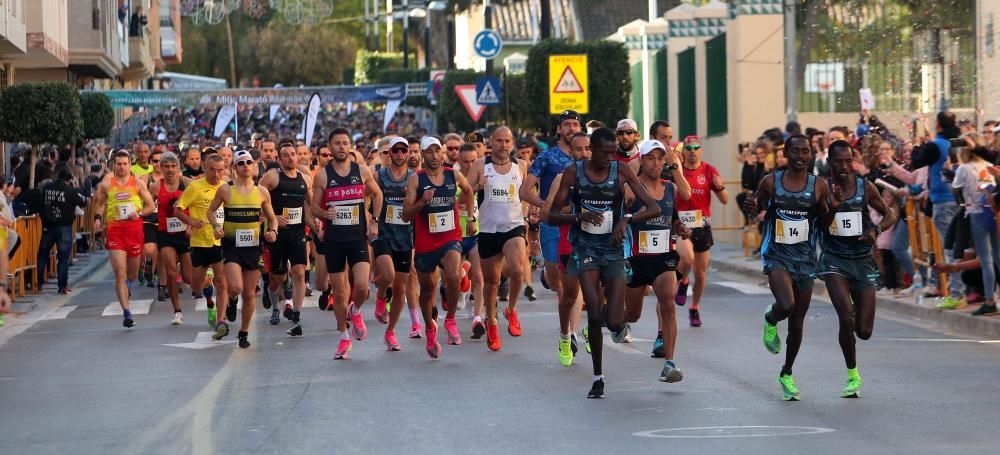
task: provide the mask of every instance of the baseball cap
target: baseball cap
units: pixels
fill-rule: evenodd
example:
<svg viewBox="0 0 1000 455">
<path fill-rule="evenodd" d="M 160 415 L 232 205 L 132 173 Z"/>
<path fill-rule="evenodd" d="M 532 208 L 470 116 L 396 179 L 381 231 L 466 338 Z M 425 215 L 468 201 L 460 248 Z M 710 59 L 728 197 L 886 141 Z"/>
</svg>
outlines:
<svg viewBox="0 0 1000 455">
<path fill-rule="evenodd" d="M 665 152 L 669 149 L 663 145 L 664 144 L 657 140 L 646 140 L 641 143 L 639 150 L 640 156 L 644 156 L 650 153 L 655 150 L 659 149 Z"/>
<path fill-rule="evenodd" d="M 638 131 L 637 125 L 635 121 L 631 119 L 621 119 L 617 124 L 616 131 L 629 130 L 634 131 Z"/>
<path fill-rule="evenodd" d="M 701 140 L 699 136 L 693 135 L 685 136 L 684 143 L 685 146 L 690 145 L 701 145 Z"/>
<path fill-rule="evenodd" d="M 465 137 L 465 141 L 471 143 L 485 143 L 485 140 L 482 134 L 478 132 L 469 132 Z"/>
<path fill-rule="evenodd" d="M 408 148 L 409 146 L 407 139 L 404 137 L 397 136 L 397 137 L 392 138 L 392 140 L 390 141 L 388 149 L 392 149 L 395 146 L 401 144 L 406 147 Z"/>
<path fill-rule="evenodd" d="M 581 120 L 580 116 L 576 111 L 572 110 L 564 110 L 559 116 L 557 124 L 561 125 L 562 122 L 569 119 L 573 119 L 579 121 Z"/>
<path fill-rule="evenodd" d="M 428 150 L 431 146 L 435 145 L 439 147 L 443 147 L 441 143 L 437 138 L 428 135 L 423 137 L 420 142 L 420 146 L 421 150 Z"/>
<path fill-rule="evenodd" d="M 249 160 L 253 161 L 253 158 L 250 152 L 246 150 L 239 150 L 234 155 L 233 162 L 236 163 L 245 160 L 249 159 Z"/>
<path fill-rule="evenodd" d="M 516 146 L 516 148 L 531 147 L 537 145 L 534 139 L 526 136 L 518 139 Z"/>
</svg>

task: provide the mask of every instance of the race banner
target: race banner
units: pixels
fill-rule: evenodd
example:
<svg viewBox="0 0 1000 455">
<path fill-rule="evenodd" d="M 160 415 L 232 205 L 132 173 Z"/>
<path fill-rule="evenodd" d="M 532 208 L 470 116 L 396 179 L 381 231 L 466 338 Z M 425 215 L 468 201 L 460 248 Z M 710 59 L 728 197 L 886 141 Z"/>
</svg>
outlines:
<svg viewBox="0 0 1000 455">
<path fill-rule="evenodd" d="M 225 131 L 236 115 L 237 111 L 237 106 L 233 104 L 222 106 L 218 111 L 214 123 L 214 137 L 220 137 Z"/>
<path fill-rule="evenodd" d="M 317 119 L 321 106 L 321 99 L 319 94 L 313 94 L 309 101 L 308 107 L 306 113 L 306 119 L 303 125 L 303 135 L 305 144 L 310 145 L 316 126 Z"/>
<path fill-rule="evenodd" d="M 349 86 L 325 86 L 290 88 L 282 87 L 278 88 L 202 90 L 149 90 L 127 91 L 121 90 L 99 91 L 111 99 L 112 106 L 116 108 L 129 107 L 202 107 L 239 104 L 244 105 L 306 105 L 314 93 L 318 94 L 325 103 L 347 103 L 386 102 L 396 100 L 403 100 L 406 96 L 406 86 L 401 84 L 395 85 L 385 85 Z"/>
</svg>

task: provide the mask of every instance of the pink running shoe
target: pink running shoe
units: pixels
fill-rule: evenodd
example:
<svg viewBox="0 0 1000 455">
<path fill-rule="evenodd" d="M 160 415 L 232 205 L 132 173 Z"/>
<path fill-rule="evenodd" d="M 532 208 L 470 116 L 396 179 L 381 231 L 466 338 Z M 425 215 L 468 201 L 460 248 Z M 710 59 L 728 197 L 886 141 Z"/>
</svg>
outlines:
<svg viewBox="0 0 1000 455">
<path fill-rule="evenodd" d="M 426 334 L 427 339 L 426 344 L 426 350 L 429 356 L 434 359 L 439 357 L 441 350 L 441 346 L 438 342 L 436 337 L 437 333 L 437 326 L 436 322 L 432 321 L 427 325 Z"/>
<path fill-rule="evenodd" d="M 400 345 L 398 344 L 395 333 L 394 331 L 386 331 L 384 336 L 384 340 L 387 347 L 387 351 L 401 351 Z"/>
<path fill-rule="evenodd" d="M 452 345 L 461 345 L 461 337 L 455 319 L 445 319 L 445 327 L 448 335 L 447 338 L 447 344 Z"/>
<path fill-rule="evenodd" d="M 334 356 L 334 360 L 346 359 L 350 359 L 349 353 L 352 348 L 352 342 L 348 339 L 340 339 L 337 350 Z"/>
<path fill-rule="evenodd" d="M 385 299 L 376 297 L 376 302 L 374 314 L 376 320 L 383 324 L 387 324 L 389 319 L 387 309 L 386 310 L 387 303 Z"/>
<path fill-rule="evenodd" d="M 356 314 L 354 311 L 354 304 L 350 305 L 348 310 L 350 315 L 352 333 L 355 338 L 360 341 L 365 339 L 367 335 L 367 329 L 363 320 L 363 313 L 359 310 Z"/>
<path fill-rule="evenodd" d="M 417 339 L 422 338 L 422 333 L 423 329 L 421 324 L 417 323 L 412 325 L 409 334 L 409 338 L 413 339 Z"/>
</svg>

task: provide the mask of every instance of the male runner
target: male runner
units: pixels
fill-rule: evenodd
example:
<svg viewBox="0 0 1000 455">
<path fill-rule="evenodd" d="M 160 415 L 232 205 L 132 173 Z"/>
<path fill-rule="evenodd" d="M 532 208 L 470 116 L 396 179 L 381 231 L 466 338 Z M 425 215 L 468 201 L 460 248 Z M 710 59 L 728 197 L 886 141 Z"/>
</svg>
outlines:
<svg viewBox="0 0 1000 455">
<path fill-rule="evenodd" d="M 269 170 L 260 180 L 258 184 L 269 192 L 273 209 L 277 217 L 277 240 L 267 246 L 269 253 L 270 278 L 267 289 L 272 306 L 272 312 L 269 322 L 273 326 L 280 322 L 278 303 L 282 301 L 281 288 L 289 273 L 289 264 L 292 278 L 292 294 L 293 308 L 286 308 L 286 318 L 292 320 L 293 326 L 286 333 L 292 336 L 301 336 L 303 333 L 301 325 L 301 309 L 306 290 L 305 273 L 307 265 L 307 249 L 306 226 L 314 226 L 312 212 L 306 208 L 307 201 L 311 201 L 311 180 L 300 172 L 296 147 L 291 139 L 282 139 L 278 146 L 278 160 L 281 168 Z"/>
<path fill-rule="evenodd" d="M 460 150 L 464 142 L 461 135 L 454 133 L 450 133 L 444 136 L 443 141 L 446 151 L 446 160 L 448 165 L 453 165 L 459 162 L 460 158 Z"/>
<path fill-rule="evenodd" d="M 133 151 L 135 158 L 135 162 L 130 169 L 133 175 L 138 178 L 154 172 L 154 166 L 150 164 L 151 153 L 151 149 L 149 145 L 142 141 L 138 141 L 133 146 Z"/>
<path fill-rule="evenodd" d="M 325 257 L 323 256 L 322 239 L 322 223 L 316 223 L 317 225 L 313 228 L 311 233 L 312 245 L 310 249 L 316 273 L 315 276 L 315 289 L 321 290 L 318 306 L 320 310 L 325 311 L 329 309 L 332 310 L 330 292 Z M 311 177 L 314 182 L 315 177 L 329 162 L 333 158 L 328 144 L 321 144 L 317 150 L 317 161 L 316 166 L 311 173 Z M 309 271 L 307 268 L 306 273 L 307 286 L 309 285 Z M 310 287 L 307 288 L 307 295 L 310 295 Z"/>
<path fill-rule="evenodd" d="M 675 299 L 678 305 L 685 305 L 687 298 L 688 274 L 693 268 L 694 276 L 693 302 L 689 310 L 689 322 L 692 327 L 700 327 L 702 323 L 699 312 L 701 299 L 704 292 L 713 241 L 711 229 L 711 196 L 713 192 L 720 203 L 727 204 L 729 196 L 718 171 L 712 166 L 701 160 L 702 148 L 700 139 L 696 136 L 687 136 L 685 140 L 683 155 L 683 178 L 690 186 L 690 199 L 682 198 L 677 202 L 677 208 L 680 219 L 691 232 L 691 244 L 694 257 L 681 254 L 681 262 L 677 268 L 680 278 Z"/>
<path fill-rule="evenodd" d="M 820 220 L 822 253 L 819 263 L 819 275 L 824 281 L 840 322 L 839 340 L 847 367 L 847 381 L 840 395 L 846 398 L 859 398 L 862 381 L 857 369 L 855 334 L 863 340 L 869 339 L 873 330 L 876 299 L 876 288 L 879 282 L 879 270 L 872 254 L 872 246 L 881 232 L 894 226 L 896 221 L 895 213 L 888 209 L 874 184 L 855 175 L 852 159 L 852 150 L 848 142 L 839 140 L 829 146 L 827 160 L 831 169 L 829 213 Z M 882 215 L 882 221 L 877 224 L 870 222 L 869 207 Z"/>
<path fill-rule="evenodd" d="M 378 216 L 368 220 L 365 198 L 370 196 L 374 213 L 381 213 L 383 195 L 368 167 L 350 160 L 350 132 L 344 128 L 335 128 L 329 133 L 328 140 L 333 159 L 315 177 L 313 183 L 314 190 L 311 207 L 314 216 L 326 220 L 324 224 L 324 253 L 328 274 L 334 297 L 334 309 L 338 322 L 340 339 L 334 359 L 348 359 L 352 344 L 347 332 L 347 317 L 350 316 L 352 333 L 359 342 L 367 337 L 367 330 L 360 307 L 368 298 L 369 263 L 368 242 L 378 236 Z M 348 268 L 353 278 L 354 285 L 352 295 L 348 296 Z"/>
<path fill-rule="evenodd" d="M 487 343 L 490 350 L 497 351 L 502 347 L 498 329 L 496 302 L 502 269 L 506 271 L 510 288 L 507 307 L 503 313 L 508 322 L 508 333 L 513 337 L 521 336 L 522 332 L 516 309 L 517 301 L 523 279 L 526 250 L 526 231 L 520 198 L 516 195 L 527 172 L 527 163 L 513 160 L 513 135 L 509 128 L 502 126 L 495 129 L 491 137 L 493 147 L 490 155 L 474 163 L 467 178 L 471 182 L 476 182 L 475 190 L 484 192 L 483 201 L 479 209 L 479 251 L 482 262 L 481 266 L 484 280 L 484 292 L 487 315 Z"/>
<path fill-rule="evenodd" d="M 153 212 L 153 201 L 144 183 L 130 173 L 131 164 L 129 153 L 121 149 L 113 155 L 113 174 L 109 180 L 99 183 L 95 196 L 96 213 L 103 213 L 107 224 L 106 243 L 112 268 L 115 278 L 115 290 L 123 312 L 123 326 L 127 328 L 134 327 L 135 323 L 129 310 L 129 299 L 131 292 L 131 284 L 137 277 L 143 238 L 141 218 Z M 95 220 L 95 232 L 101 229 L 102 218 L 98 215 Z"/>
<path fill-rule="evenodd" d="M 154 197 L 153 213 L 143 218 L 143 231 L 144 241 L 141 268 L 144 272 L 139 277 L 140 281 L 146 283 L 147 287 L 151 288 L 155 286 L 157 290 L 157 301 L 164 301 L 168 298 L 164 282 L 164 270 L 158 259 L 157 236 L 158 212 L 158 203 Z M 158 146 L 151 155 L 147 153 L 145 159 L 150 165 L 149 172 L 137 177 L 149 188 L 155 182 L 162 180 L 163 176 L 160 166 L 160 162 L 163 152 Z M 137 165 L 131 166 L 134 170 Z"/>
<path fill-rule="evenodd" d="M 784 401 L 796 401 L 801 398 L 792 376 L 792 366 L 801 345 L 804 322 L 811 300 L 814 279 L 817 273 L 816 248 L 816 221 L 828 213 L 829 189 L 826 180 L 808 173 L 808 166 L 813 156 L 809 139 L 802 135 L 793 135 L 785 142 L 785 155 L 788 160 L 788 167 L 767 176 L 762 180 L 754 197 L 744 200 L 744 211 L 752 217 L 757 215 L 759 208 L 765 208 L 764 233 L 761 250 L 763 269 L 776 302 L 768 308 L 764 316 L 763 342 L 767 350 L 773 354 L 780 353 L 781 343 L 777 331 L 777 323 L 790 317 L 787 339 L 786 360 L 779 373 L 778 382 L 782 387 Z"/>
<path fill-rule="evenodd" d="M 413 171 L 407 168 L 406 161 L 409 151 L 406 138 L 396 137 L 389 142 L 389 151 L 391 159 L 389 166 L 378 169 L 377 180 L 383 195 L 382 213 L 379 214 L 379 238 L 371 242 L 375 262 L 377 290 L 375 316 L 381 323 L 389 322 L 384 337 L 388 351 L 397 351 L 401 350 L 395 335 L 395 328 L 398 322 L 409 293 L 410 270 L 412 266 L 413 246 L 413 232 L 411 223 L 402 219 L 403 202 L 405 198 L 406 184 Z M 410 312 L 411 324 L 410 337 L 419 336 L 422 329 L 416 299 L 411 302 Z M 387 313 L 386 308 L 386 291 L 391 286 L 391 303 Z"/>
<path fill-rule="evenodd" d="M 180 175 L 180 161 L 174 153 L 166 152 L 159 159 L 159 166 L 163 175 L 162 179 L 153 182 L 149 188 L 151 195 L 155 195 L 156 206 L 163 205 L 157 212 L 156 239 L 159 252 L 158 261 L 164 272 L 163 280 L 174 310 L 172 325 L 184 324 L 178 289 L 178 261 L 181 265 L 181 275 L 190 281 L 192 264 L 190 254 L 189 227 L 175 215 L 175 203 L 179 199 L 190 181 Z"/>
<path fill-rule="evenodd" d="M 459 204 L 459 226 L 462 231 L 462 247 L 463 267 L 470 282 L 473 301 L 472 307 L 473 319 L 471 339 L 480 339 L 486 332 L 486 327 L 482 321 L 485 303 L 482 267 L 478 244 L 479 226 L 478 216 L 479 210 L 478 200 L 474 199 L 474 205 L 471 211 L 477 219 L 472 221 L 474 231 L 467 231 L 468 222 L 467 218 L 468 208 L 464 205 L 460 189 L 456 194 Z M 475 144 L 465 143 L 460 148 L 459 171 L 469 181 L 469 176 L 474 164 L 479 159 Z M 460 305 L 463 298 L 460 296 Z"/>
<path fill-rule="evenodd" d="M 626 305 L 626 319 L 632 316 L 633 322 L 640 317 L 645 291 L 651 285 L 658 301 L 660 333 L 657 337 L 663 340 L 665 361 L 659 380 L 665 382 L 679 382 L 684 376 L 673 361 L 677 332 L 674 296 L 676 285 L 675 271 L 679 258 L 673 246 L 672 234 L 685 239 L 691 233 L 677 217 L 676 200 L 677 188 L 675 184 L 661 179 L 661 173 L 667 162 L 669 154 L 667 146 L 656 140 L 647 140 L 640 145 L 640 172 L 637 178 L 660 206 L 660 216 L 646 222 L 636 222 L 631 225 L 632 232 L 631 255 L 629 259 L 630 274 L 625 293 Z M 626 206 L 631 214 L 637 213 L 643 206 L 626 190 Z"/>
<path fill-rule="evenodd" d="M 425 136 L 420 142 L 424 167 L 408 179 L 404 204 L 403 221 L 414 221 L 414 247 L 415 251 L 414 264 L 420 285 L 419 298 L 425 322 L 426 350 L 431 358 L 439 358 L 441 347 L 437 340 L 437 321 L 433 315 L 434 297 L 438 284 L 437 267 L 442 265 L 446 291 L 446 299 L 450 302 L 457 302 L 460 294 L 459 285 L 462 270 L 461 257 L 461 229 L 457 226 L 458 206 L 456 202 L 456 190 L 461 188 L 463 203 L 467 209 L 467 231 L 473 231 L 476 218 L 471 210 L 475 203 L 472 189 L 463 175 L 444 165 L 445 157 L 440 140 L 431 136 Z M 445 325 L 448 334 L 447 343 L 455 345 L 461 344 L 461 338 L 455 321 L 456 303 L 447 306 Z"/>
<path fill-rule="evenodd" d="M 175 204 L 174 216 L 191 228 L 190 243 L 191 250 L 192 278 L 191 285 L 196 295 L 203 296 L 206 300 L 208 325 L 217 331 L 212 337 L 218 341 L 229 333 L 229 327 L 224 321 L 223 313 L 218 311 L 211 290 L 218 293 L 218 302 L 226 303 L 228 292 L 223 265 L 221 241 L 215 237 L 210 218 L 217 224 L 222 224 L 224 220 L 224 210 L 208 211 L 208 207 L 214 199 L 218 188 L 226 183 L 223 178 L 229 175 L 223 159 L 219 154 L 209 154 L 203 164 L 204 177 L 191 181 Z M 213 286 L 205 287 L 206 276 L 209 269 L 213 270 Z M 234 305 L 228 318 L 230 322 L 235 321 L 236 314 Z"/>
<path fill-rule="evenodd" d="M 195 178 L 200 177 L 203 173 L 202 163 L 201 160 L 202 154 L 200 150 L 197 146 L 191 145 L 184 152 L 184 170 L 182 171 L 182 175 L 189 178 Z"/>
<path fill-rule="evenodd" d="M 660 207 L 645 189 L 631 170 L 614 159 L 617 146 L 614 132 L 606 128 L 598 128 L 591 136 L 593 154 L 590 160 L 578 161 L 566 169 L 549 215 L 549 222 L 555 224 L 571 224 L 570 241 L 573 246 L 573 254 L 568 263 L 568 270 L 578 276 L 588 314 L 589 340 L 592 353 L 594 381 L 587 398 L 603 398 L 605 379 L 602 373 L 602 328 L 606 319 L 608 328 L 614 333 L 623 333 L 625 275 L 623 241 L 629 224 L 647 221 L 660 216 Z M 623 214 L 624 187 L 626 183 L 637 198 L 647 209 L 636 214 Z M 574 214 L 558 213 L 570 197 L 570 187 L 575 187 L 572 199 Z M 602 284 L 607 302 L 604 308 L 601 290 Z"/>
<path fill-rule="evenodd" d="M 208 209 L 209 214 L 224 206 L 225 218 L 221 226 L 214 217 L 208 218 L 216 237 L 222 240 L 222 245 L 228 294 L 232 296 L 241 296 L 243 300 L 241 329 L 238 333 L 238 343 L 240 348 L 249 348 L 248 334 L 255 307 L 256 284 L 260 276 L 259 263 L 262 253 L 260 240 L 262 213 L 267 222 L 267 229 L 263 236 L 265 241 L 272 243 L 276 242 L 278 221 L 272 209 L 269 192 L 254 183 L 254 161 L 250 152 L 243 150 L 235 153 L 236 179 L 231 183 L 219 187 Z M 229 307 L 235 309 L 236 303 L 234 298 L 230 296 Z"/>
<path fill-rule="evenodd" d="M 615 159 L 626 164 L 638 159 L 640 155 L 638 146 L 641 135 L 635 121 L 631 119 L 623 119 L 618 122 L 616 130 L 616 135 L 618 143 L 617 151 L 615 155 Z"/>
</svg>

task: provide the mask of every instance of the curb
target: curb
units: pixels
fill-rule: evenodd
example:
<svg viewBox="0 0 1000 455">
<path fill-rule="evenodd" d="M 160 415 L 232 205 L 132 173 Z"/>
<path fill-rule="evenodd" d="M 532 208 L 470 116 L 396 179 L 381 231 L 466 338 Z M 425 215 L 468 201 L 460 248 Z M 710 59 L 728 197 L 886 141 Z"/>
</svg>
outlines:
<svg viewBox="0 0 1000 455">
<path fill-rule="evenodd" d="M 107 262 L 107 254 L 106 250 L 100 250 L 98 251 L 89 253 L 87 257 L 83 258 L 78 256 L 74 264 L 70 269 L 69 285 L 74 286 L 81 282 L 85 281 L 99 268 Z M 56 290 L 47 284 L 37 293 L 30 293 L 21 297 L 11 305 L 10 314 L 24 314 L 39 308 L 41 304 L 52 298 Z"/>
<path fill-rule="evenodd" d="M 969 312 L 958 310 L 946 311 L 934 309 L 933 305 L 934 299 L 925 299 L 923 306 L 914 302 L 915 298 L 903 299 L 892 299 L 877 296 L 876 304 L 879 311 L 888 311 L 898 317 L 924 324 L 931 324 L 944 331 L 971 335 L 991 339 L 1000 339 L 1000 316 L 971 316 Z M 721 245 L 711 261 L 711 267 L 722 272 L 758 277 L 760 281 L 764 279 L 759 260 L 749 260 L 743 256 L 742 250 L 728 244 Z M 814 295 L 828 297 L 826 287 L 822 280 L 817 279 L 814 283 Z"/>
</svg>

